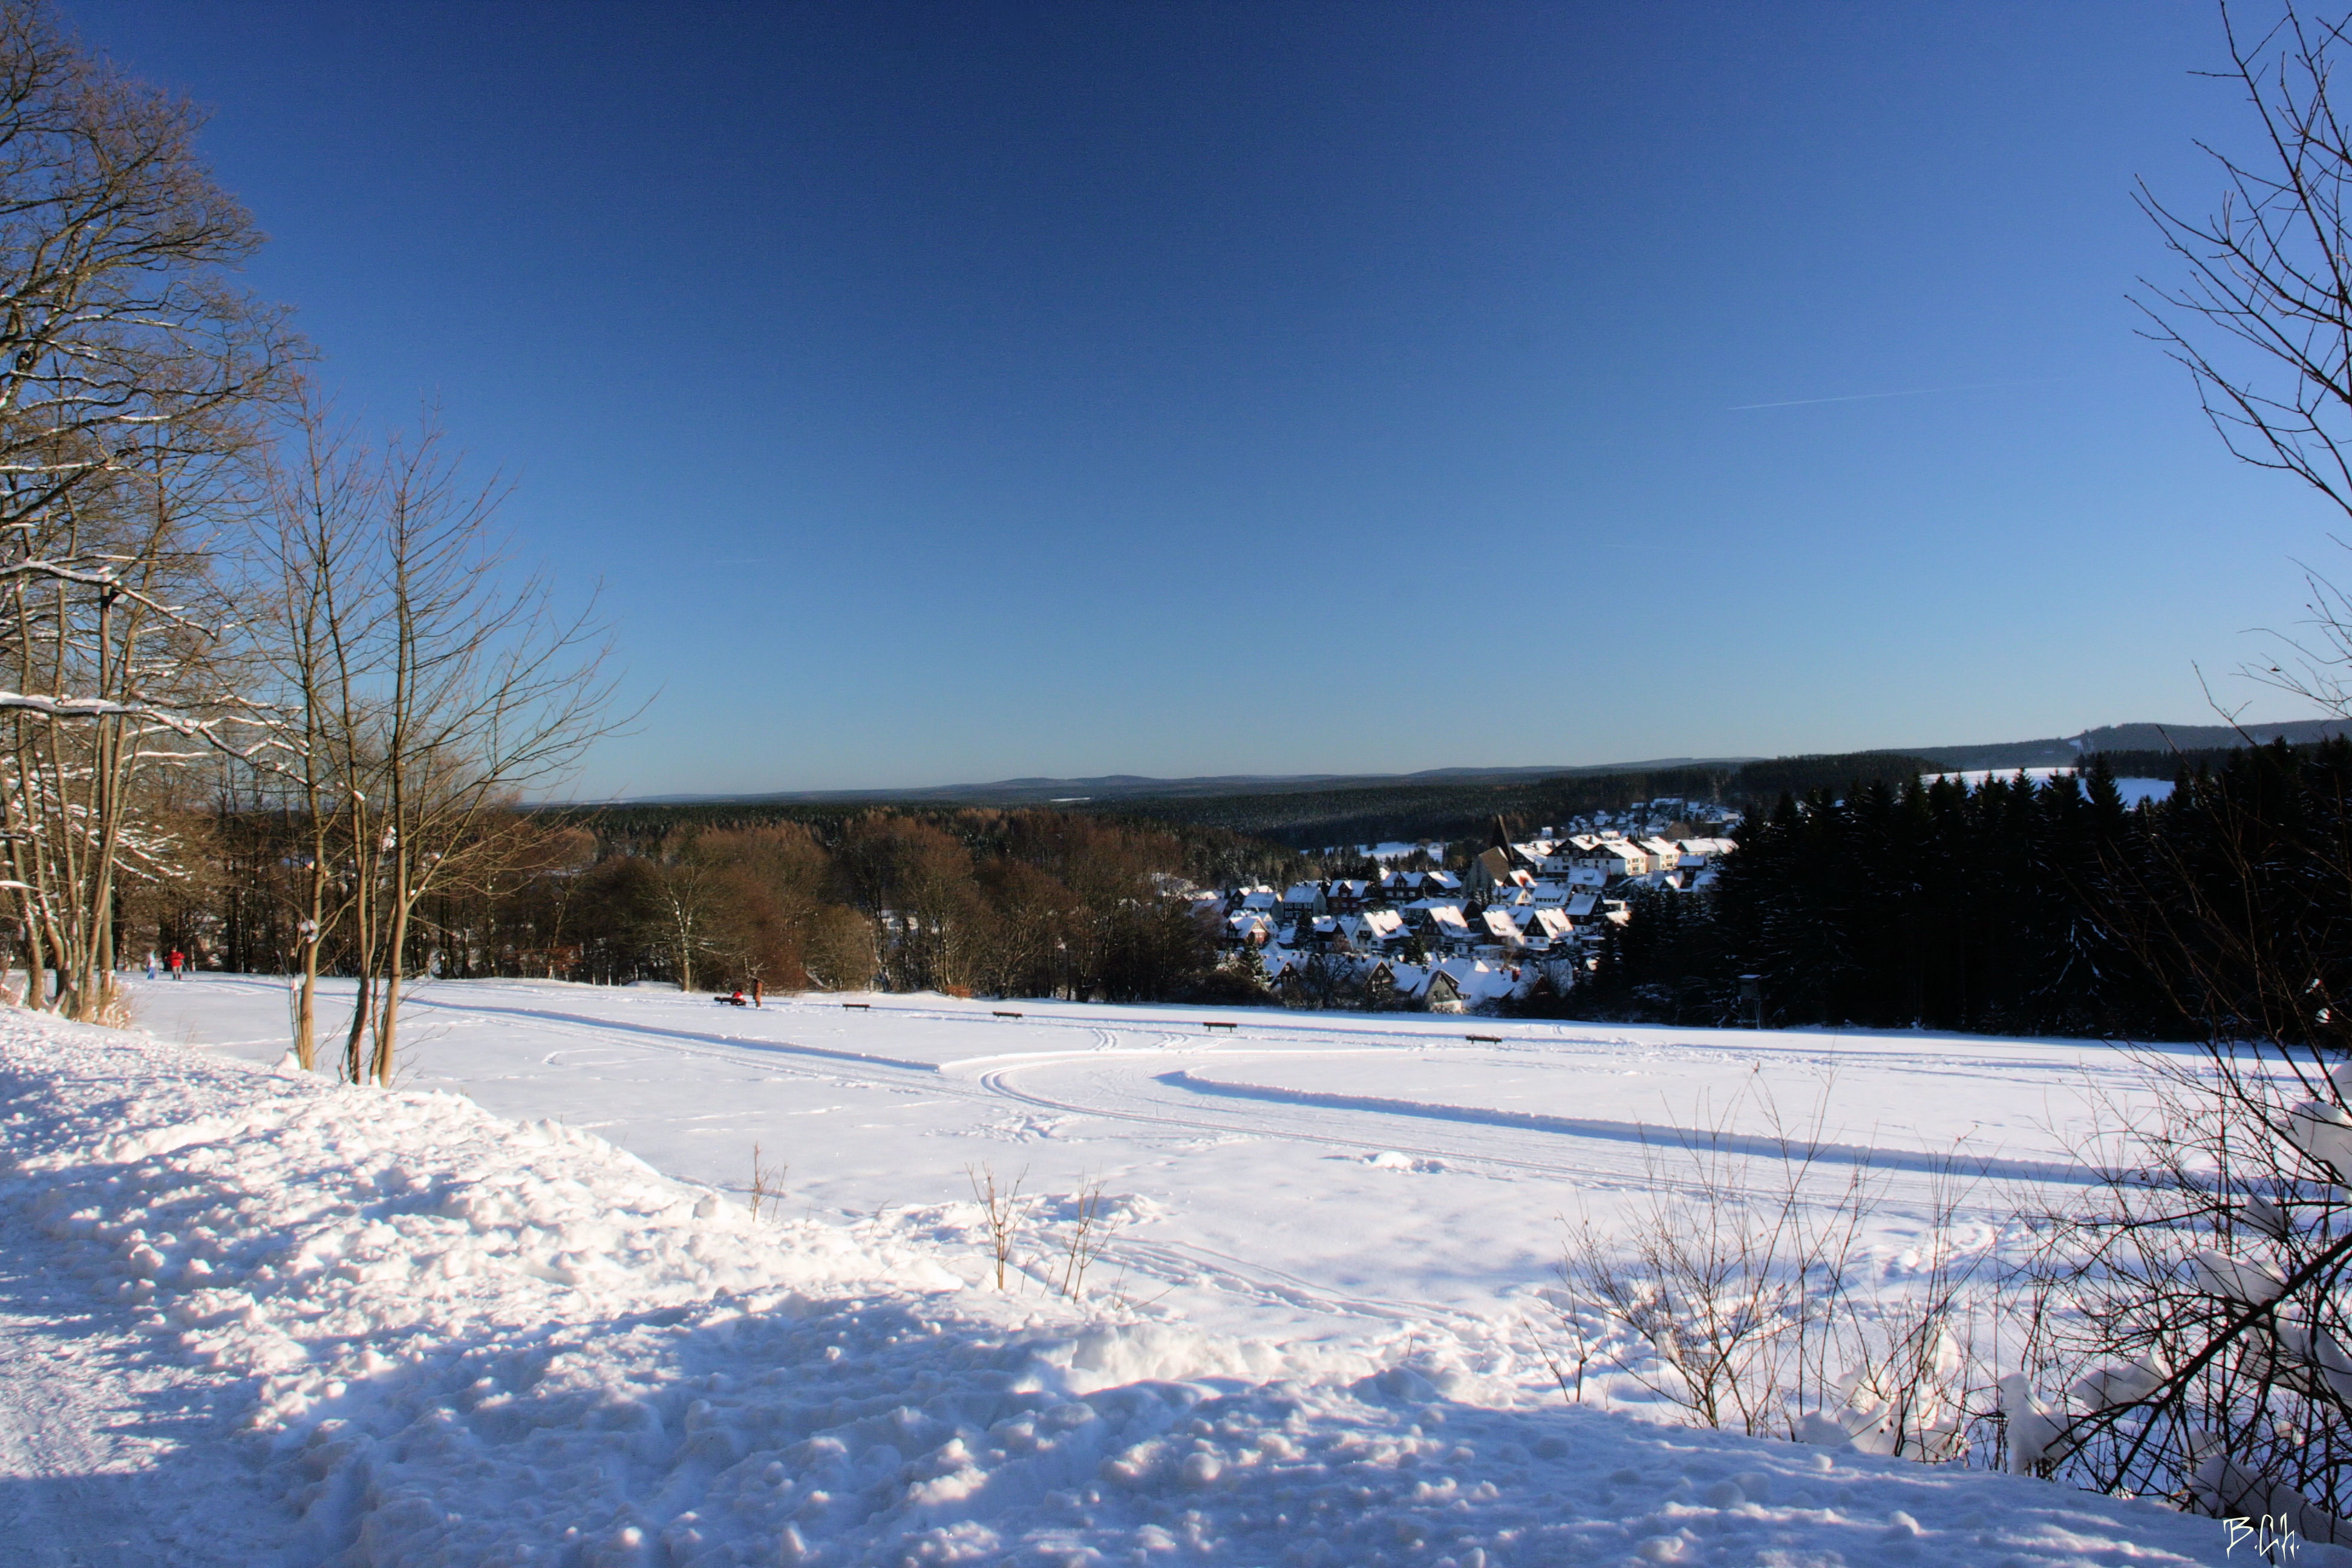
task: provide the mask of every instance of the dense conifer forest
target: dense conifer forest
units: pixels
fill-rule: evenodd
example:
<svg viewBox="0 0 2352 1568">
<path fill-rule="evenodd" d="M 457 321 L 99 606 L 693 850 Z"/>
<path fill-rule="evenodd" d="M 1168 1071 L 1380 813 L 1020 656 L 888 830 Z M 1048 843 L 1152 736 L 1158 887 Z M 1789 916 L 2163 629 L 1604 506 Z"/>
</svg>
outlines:
<svg viewBox="0 0 2352 1568">
<path fill-rule="evenodd" d="M 1710 898 L 1644 891 L 1632 901 L 1633 919 L 1611 936 L 1592 982 L 1550 1006 L 1579 1016 L 1703 1024 L 1764 1022 L 2150 1038 L 2232 1031 L 2316 1041 L 2341 1040 L 2334 998 L 2352 976 L 2352 910 L 2344 872 L 2352 863 L 2352 744 L 2339 740 L 2298 749 L 2277 743 L 2179 768 L 2170 798 L 2126 810 L 2107 759 L 2095 758 L 2080 781 L 1993 777 L 1979 787 L 1876 780 L 1789 795 L 1748 822 Z M 1740 976 L 1755 975 L 1759 999 L 1742 1002 Z"/>
</svg>

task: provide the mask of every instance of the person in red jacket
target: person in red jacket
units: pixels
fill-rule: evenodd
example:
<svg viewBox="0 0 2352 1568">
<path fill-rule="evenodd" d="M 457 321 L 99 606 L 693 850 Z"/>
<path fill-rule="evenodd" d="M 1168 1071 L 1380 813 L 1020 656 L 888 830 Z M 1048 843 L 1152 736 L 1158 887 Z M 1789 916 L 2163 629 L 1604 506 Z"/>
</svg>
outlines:
<svg viewBox="0 0 2352 1568">
<path fill-rule="evenodd" d="M 184 954 L 178 949 L 173 949 L 168 955 L 168 965 L 172 981 L 179 981 L 185 962 Z"/>
</svg>

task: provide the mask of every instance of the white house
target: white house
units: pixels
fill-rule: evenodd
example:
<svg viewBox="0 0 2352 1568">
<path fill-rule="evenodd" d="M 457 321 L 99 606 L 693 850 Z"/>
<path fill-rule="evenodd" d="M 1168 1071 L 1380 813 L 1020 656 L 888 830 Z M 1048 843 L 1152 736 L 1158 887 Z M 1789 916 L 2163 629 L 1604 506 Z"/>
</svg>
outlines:
<svg viewBox="0 0 2352 1568">
<path fill-rule="evenodd" d="M 1580 849 L 1573 860 L 1576 868 L 1599 871 L 1606 881 L 1646 875 L 1652 868 L 1650 857 L 1639 847 L 1622 839 L 1602 840 L 1589 849 Z"/>
<path fill-rule="evenodd" d="M 1541 951 L 1567 942 L 1573 934 L 1573 921 L 1561 908 L 1538 908 L 1531 910 L 1523 934 L 1529 947 Z"/>
<path fill-rule="evenodd" d="M 1391 910 L 1373 910 L 1358 916 L 1344 918 L 1355 922 L 1356 933 L 1350 937 L 1350 942 L 1364 951 L 1380 951 L 1402 942 L 1405 933 L 1404 915 Z"/>
<path fill-rule="evenodd" d="M 1504 908 L 1490 907 L 1481 914 L 1480 922 L 1484 934 L 1507 952 L 1516 952 L 1526 945 L 1526 939 L 1518 924 Z"/>
</svg>

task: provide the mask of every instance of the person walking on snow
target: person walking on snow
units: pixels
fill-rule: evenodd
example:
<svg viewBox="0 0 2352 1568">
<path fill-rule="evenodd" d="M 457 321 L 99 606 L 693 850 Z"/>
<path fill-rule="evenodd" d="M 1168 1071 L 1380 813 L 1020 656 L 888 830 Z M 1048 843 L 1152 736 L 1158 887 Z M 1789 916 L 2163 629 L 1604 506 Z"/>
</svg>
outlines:
<svg viewBox="0 0 2352 1568">
<path fill-rule="evenodd" d="M 150 982 L 155 980 L 159 958 L 153 950 L 149 950 L 145 959 L 145 978 Z"/>
<path fill-rule="evenodd" d="M 169 952 L 168 963 L 171 979 L 175 982 L 180 979 L 184 962 L 184 954 L 176 948 Z"/>
</svg>

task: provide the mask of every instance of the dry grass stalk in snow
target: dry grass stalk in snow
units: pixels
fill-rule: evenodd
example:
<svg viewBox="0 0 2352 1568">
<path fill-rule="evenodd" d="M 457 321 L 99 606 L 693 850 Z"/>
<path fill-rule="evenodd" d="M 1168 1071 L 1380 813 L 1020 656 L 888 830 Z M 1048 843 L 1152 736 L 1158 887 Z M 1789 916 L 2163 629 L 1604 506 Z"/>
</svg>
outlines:
<svg viewBox="0 0 2352 1568">
<path fill-rule="evenodd" d="M 784 1191 L 784 1181 L 789 1170 L 788 1163 L 770 1166 L 763 1163 L 761 1144 L 755 1141 L 751 1159 L 751 1175 L 749 1186 L 749 1213 L 753 1220 L 759 1219 L 763 1204 L 781 1203 Z"/>
<path fill-rule="evenodd" d="M 975 1200 L 982 1206 L 993 1264 L 996 1289 L 1005 1289 L 1008 1266 L 1026 1209 L 1019 1194 L 1027 1172 L 1014 1179 L 1009 1189 L 1002 1189 L 992 1165 L 966 1167 Z"/>
<path fill-rule="evenodd" d="M 1082 1185 L 1076 1195 L 1073 1226 L 1066 1246 L 1061 1293 L 1074 1301 L 1083 1297 L 1085 1271 L 1100 1255 L 1108 1240 L 1102 1212 L 1104 1184 L 1098 1181 Z"/>
<path fill-rule="evenodd" d="M 1885 1182 L 1859 1161 L 1842 1180 L 1827 1177 L 1822 1131 L 1826 1097 L 1805 1124 L 1792 1129 L 1768 1098 L 1759 1102 L 1770 1129 L 1765 1155 L 1731 1133 L 1731 1112 L 1670 1133 L 1646 1150 L 1646 1187 L 1623 1231 L 1605 1234 L 1587 1217 L 1572 1228 L 1560 1268 L 1559 1323 L 1571 1339 L 1575 1380 L 1549 1343 L 1539 1353 L 1567 1396 L 1580 1399 L 1591 1346 L 1579 1309 L 1594 1308 L 1632 1331 L 1652 1352 L 1620 1369 L 1653 1397 L 1680 1409 L 1691 1424 L 1936 1460 L 1959 1457 L 1972 1405 L 1990 1390 L 1974 1349 L 1988 1304 L 1977 1280 L 1983 1253 L 1951 1244 L 1965 1192 L 1947 1163 L 1932 1191 L 1919 1274 L 1906 1291 L 1884 1297 L 1868 1288 L 1863 1234 L 1880 1208 Z"/>
</svg>

